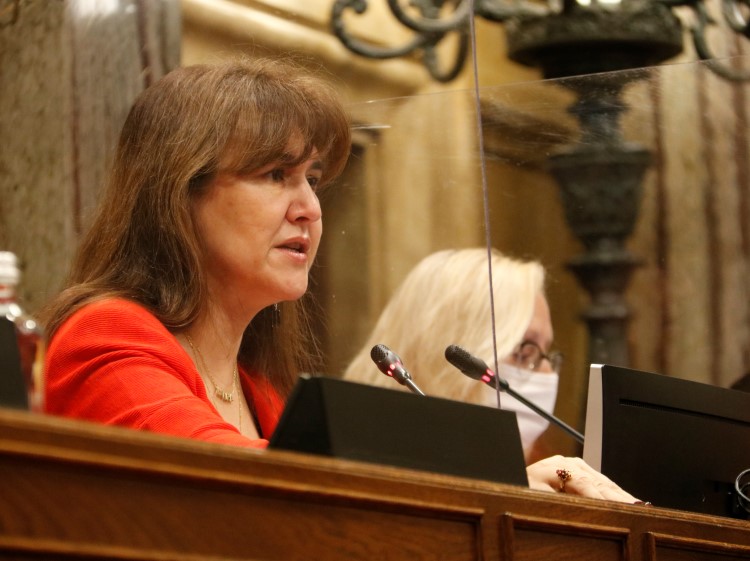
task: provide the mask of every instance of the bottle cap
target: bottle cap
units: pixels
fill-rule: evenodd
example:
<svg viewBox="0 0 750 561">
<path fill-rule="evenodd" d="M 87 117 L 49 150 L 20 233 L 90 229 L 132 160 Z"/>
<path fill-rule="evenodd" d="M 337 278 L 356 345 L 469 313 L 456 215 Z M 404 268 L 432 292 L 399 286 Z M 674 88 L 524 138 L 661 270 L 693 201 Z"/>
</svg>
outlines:
<svg viewBox="0 0 750 561">
<path fill-rule="evenodd" d="M 17 265 L 17 259 L 15 253 L 4 251 L 0 251 L 0 284 L 11 284 L 15 285 L 19 282 L 20 272 Z"/>
</svg>

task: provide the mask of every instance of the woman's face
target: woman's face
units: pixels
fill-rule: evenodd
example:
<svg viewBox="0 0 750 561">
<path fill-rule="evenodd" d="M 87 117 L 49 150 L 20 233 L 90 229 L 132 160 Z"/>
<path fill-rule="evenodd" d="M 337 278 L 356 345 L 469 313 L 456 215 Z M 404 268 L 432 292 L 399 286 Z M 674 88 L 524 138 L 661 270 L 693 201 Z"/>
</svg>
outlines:
<svg viewBox="0 0 750 561">
<path fill-rule="evenodd" d="M 247 175 L 219 174 L 205 192 L 196 199 L 193 210 L 204 254 L 204 261 L 211 297 L 229 307 L 230 311 L 253 314 L 275 302 L 299 299 L 307 289 L 309 272 L 318 248 L 322 232 L 321 209 L 315 189 L 323 171 L 315 151 L 309 160 L 291 168 L 284 160 L 291 160 L 302 151 L 301 141 L 290 141 L 288 148 L 289 157 Z"/>
<path fill-rule="evenodd" d="M 529 342 L 534 344 L 544 353 L 549 353 L 553 338 L 553 330 L 549 306 L 545 297 L 541 294 L 537 294 L 534 305 L 533 315 L 521 342 Z M 553 373 L 552 366 L 548 360 L 541 360 L 536 368 L 536 372 L 549 373 Z M 510 364 L 515 364 L 513 354 L 504 361 Z"/>
</svg>

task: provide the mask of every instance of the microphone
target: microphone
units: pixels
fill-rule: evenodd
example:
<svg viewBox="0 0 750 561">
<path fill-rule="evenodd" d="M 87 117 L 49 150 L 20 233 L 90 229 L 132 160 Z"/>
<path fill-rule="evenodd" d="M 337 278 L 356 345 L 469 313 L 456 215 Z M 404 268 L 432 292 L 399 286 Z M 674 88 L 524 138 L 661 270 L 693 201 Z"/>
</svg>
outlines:
<svg viewBox="0 0 750 561">
<path fill-rule="evenodd" d="M 445 351 L 445 358 L 454 366 L 459 369 L 462 373 L 475 380 L 481 381 L 494 388 L 497 382 L 501 390 L 507 393 L 545 419 L 561 428 L 582 444 L 584 443 L 584 436 L 558 418 L 544 410 L 512 389 L 506 380 L 498 376 L 480 359 L 472 355 L 462 348 L 456 345 L 449 345 Z"/>
<path fill-rule="evenodd" d="M 414 393 L 424 396 L 424 392 L 414 383 L 409 373 L 403 366 L 400 357 L 383 344 L 378 344 L 373 347 L 370 354 L 371 358 L 375 363 L 380 371 L 408 388 Z"/>
</svg>

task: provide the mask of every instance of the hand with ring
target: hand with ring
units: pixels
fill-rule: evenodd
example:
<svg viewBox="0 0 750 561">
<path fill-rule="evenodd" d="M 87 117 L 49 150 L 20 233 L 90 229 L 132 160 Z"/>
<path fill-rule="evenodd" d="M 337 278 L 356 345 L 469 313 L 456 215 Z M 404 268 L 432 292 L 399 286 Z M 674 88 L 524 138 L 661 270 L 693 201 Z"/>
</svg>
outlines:
<svg viewBox="0 0 750 561">
<path fill-rule="evenodd" d="M 530 488 L 545 491 L 558 492 L 591 498 L 595 498 L 635 504 L 644 504 L 605 476 L 592 468 L 580 458 L 565 457 L 557 455 L 539 461 L 527 467 L 527 475 Z"/>
</svg>

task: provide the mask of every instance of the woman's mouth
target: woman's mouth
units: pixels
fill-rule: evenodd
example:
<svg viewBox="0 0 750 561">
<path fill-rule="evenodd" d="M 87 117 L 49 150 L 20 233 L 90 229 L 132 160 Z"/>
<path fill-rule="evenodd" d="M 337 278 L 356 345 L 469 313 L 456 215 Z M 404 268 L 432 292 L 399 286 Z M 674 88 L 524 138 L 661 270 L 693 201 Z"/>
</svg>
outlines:
<svg viewBox="0 0 750 561">
<path fill-rule="evenodd" d="M 310 249 L 310 241 L 306 238 L 295 238 L 287 240 L 276 247 L 278 249 L 284 250 L 296 255 L 305 256 L 307 255 Z"/>
</svg>

